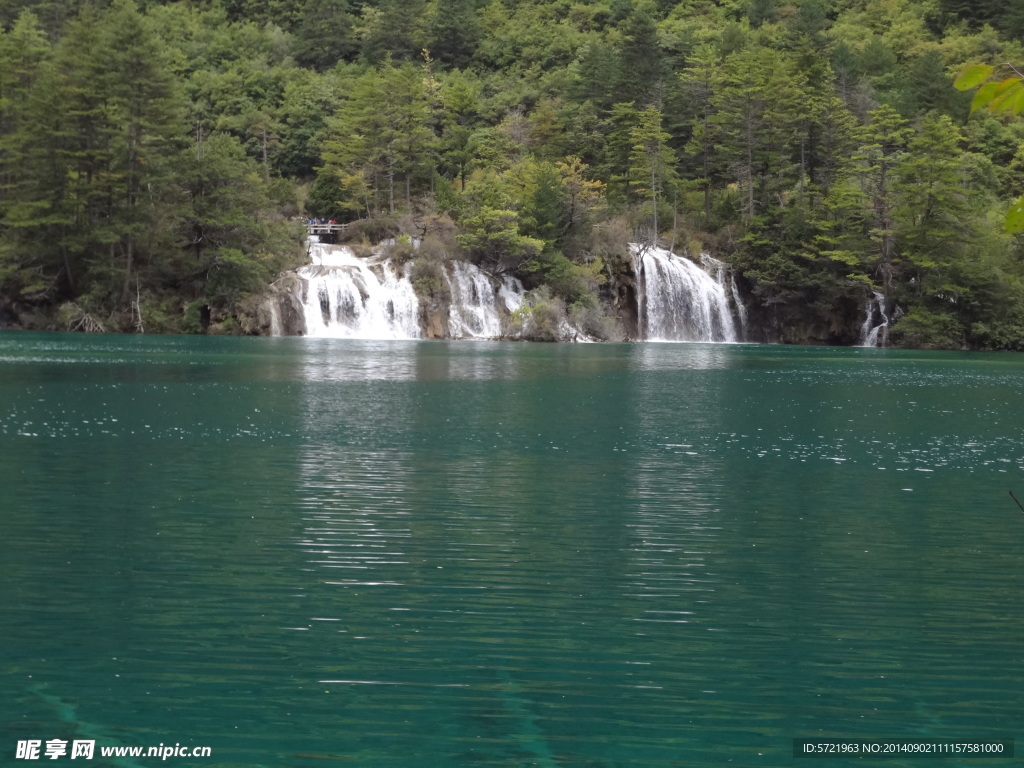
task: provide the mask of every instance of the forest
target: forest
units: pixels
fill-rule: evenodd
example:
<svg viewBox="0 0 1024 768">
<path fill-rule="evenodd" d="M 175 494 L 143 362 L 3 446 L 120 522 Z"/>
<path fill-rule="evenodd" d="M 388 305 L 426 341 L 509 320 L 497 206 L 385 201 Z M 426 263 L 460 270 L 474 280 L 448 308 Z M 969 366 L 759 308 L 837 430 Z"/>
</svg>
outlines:
<svg viewBox="0 0 1024 768">
<path fill-rule="evenodd" d="M 880 294 L 895 319 L 889 343 L 912 348 L 1024 350 L 1024 239 L 1003 225 L 1011 205 L 1024 194 L 1024 120 L 1005 110 L 972 108 L 973 92 L 954 89 L 954 78 L 968 66 L 1024 64 L 1024 4 L 989 0 L 218 0 L 178 1 L 0 0 L 0 327 L 117 332 L 255 333 L 254 304 L 277 274 L 304 261 L 304 221 L 311 217 L 348 222 L 356 246 L 391 238 L 396 255 L 413 260 L 417 291 L 429 299 L 444 259 L 469 259 L 494 273 L 516 274 L 532 291 L 533 305 L 563 314 L 597 337 L 614 338 L 612 288 L 628 268 L 628 242 L 656 243 L 694 257 L 705 251 L 732 266 L 765 341 L 852 343 L 867 300 Z"/>
</svg>

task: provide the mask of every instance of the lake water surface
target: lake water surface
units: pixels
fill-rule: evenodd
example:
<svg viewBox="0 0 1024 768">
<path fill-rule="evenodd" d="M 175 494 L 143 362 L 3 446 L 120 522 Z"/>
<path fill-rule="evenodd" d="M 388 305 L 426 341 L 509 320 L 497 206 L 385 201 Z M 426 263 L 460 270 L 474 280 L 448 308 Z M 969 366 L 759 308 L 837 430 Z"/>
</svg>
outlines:
<svg viewBox="0 0 1024 768">
<path fill-rule="evenodd" d="M 85 765 L 320 766 L 578 766 L 791 765 L 794 737 L 1019 739 L 1024 718 L 1024 517 L 1007 492 L 1024 497 L 1024 356 L 729 345 L 572 345 L 6 334 L 0 336 L 0 751 L 9 765 L 18 739 L 93 739 L 99 745 L 207 744 L 213 756 L 202 760 L 93 760 Z"/>
</svg>

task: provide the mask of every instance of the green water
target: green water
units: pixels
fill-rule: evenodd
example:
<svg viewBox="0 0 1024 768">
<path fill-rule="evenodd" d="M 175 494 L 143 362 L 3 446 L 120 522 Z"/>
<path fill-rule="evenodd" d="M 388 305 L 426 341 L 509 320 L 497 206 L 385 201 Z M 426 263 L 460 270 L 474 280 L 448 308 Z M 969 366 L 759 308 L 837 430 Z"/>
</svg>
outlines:
<svg viewBox="0 0 1024 768">
<path fill-rule="evenodd" d="M 0 349 L 0 764 L 11 764 L 18 739 L 91 738 L 99 745 L 210 745 L 213 757 L 165 764 L 216 766 L 602 766 L 792 765 L 793 737 L 1020 739 L 1024 712 L 1024 516 L 1007 494 L 1024 497 L 1024 358 L 1015 356 L 702 345 L 545 345 L 273 339 L 153 338 L 2 334 Z M 103 761 L 88 765 L 156 765 L 160 760 Z"/>
</svg>

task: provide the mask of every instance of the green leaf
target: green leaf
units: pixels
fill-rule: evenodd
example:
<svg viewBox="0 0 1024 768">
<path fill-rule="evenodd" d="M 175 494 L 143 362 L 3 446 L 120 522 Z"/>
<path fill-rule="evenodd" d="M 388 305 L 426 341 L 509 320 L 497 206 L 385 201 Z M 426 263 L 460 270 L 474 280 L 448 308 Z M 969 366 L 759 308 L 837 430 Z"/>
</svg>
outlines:
<svg viewBox="0 0 1024 768">
<path fill-rule="evenodd" d="M 1024 82 L 1018 80 L 1007 88 L 990 103 L 989 110 L 995 114 L 1006 113 L 1015 114 L 1019 113 L 1024 106 Z"/>
<path fill-rule="evenodd" d="M 1017 78 L 1009 78 L 999 83 L 997 90 L 997 95 L 988 106 L 989 111 L 995 114 L 1008 111 L 1008 104 L 1012 104 L 1021 90 L 1024 89 L 1024 84 Z"/>
<path fill-rule="evenodd" d="M 1011 205 L 1006 214 L 1005 227 L 1008 232 L 1012 234 L 1016 234 L 1024 231 L 1024 197 L 1021 197 Z"/>
<path fill-rule="evenodd" d="M 974 88 L 981 84 L 990 77 L 995 70 L 995 67 L 982 64 L 978 64 L 967 67 L 954 81 L 954 87 L 959 90 L 966 91 Z"/>
<path fill-rule="evenodd" d="M 1011 114 L 1018 115 L 1024 112 L 1024 87 L 1022 87 L 1004 102 L 1002 106 L 1002 111 Z"/>
<path fill-rule="evenodd" d="M 976 111 L 988 105 L 996 95 L 998 83 L 992 82 L 983 85 L 979 88 L 974 97 L 971 106 L 971 111 L 972 115 Z"/>
</svg>

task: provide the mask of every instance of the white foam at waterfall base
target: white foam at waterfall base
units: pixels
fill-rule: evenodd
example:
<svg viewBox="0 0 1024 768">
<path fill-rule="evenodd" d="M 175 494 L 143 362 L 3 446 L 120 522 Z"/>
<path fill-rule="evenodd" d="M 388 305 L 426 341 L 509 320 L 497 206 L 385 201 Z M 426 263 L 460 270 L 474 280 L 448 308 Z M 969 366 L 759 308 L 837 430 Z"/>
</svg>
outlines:
<svg viewBox="0 0 1024 768">
<path fill-rule="evenodd" d="M 419 306 L 414 289 L 405 274 L 385 262 L 371 266 L 366 259 L 359 258 L 347 247 L 310 243 L 311 266 L 300 268 L 297 274 L 307 282 L 303 308 L 307 336 L 370 339 L 412 339 L 420 337 Z"/>
<path fill-rule="evenodd" d="M 449 331 L 451 338 L 498 338 L 503 334 L 502 319 L 505 313 L 513 311 L 522 305 L 523 286 L 517 279 L 506 276 L 500 280 L 485 273 L 474 265 L 467 262 L 455 261 L 449 264 L 445 272 L 451 292 L 451 303 L 449 313 Z"/>
<path fill-rule="evenodd" d="M 724 283 L 730 277 L 724 265 L 706 256 L 706 262 L 714 269 L 715 277 L 688 259 L 682 258 L 664 249 L 632 244 L 631 249 L 636 259 L 637 273 L 640 277 L 638 314 L 645 341 L 734 342 L 738 339 Z"/>
</svg>

